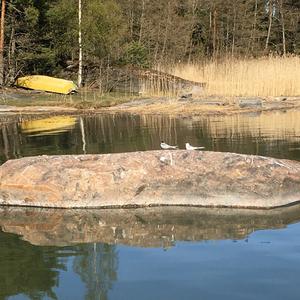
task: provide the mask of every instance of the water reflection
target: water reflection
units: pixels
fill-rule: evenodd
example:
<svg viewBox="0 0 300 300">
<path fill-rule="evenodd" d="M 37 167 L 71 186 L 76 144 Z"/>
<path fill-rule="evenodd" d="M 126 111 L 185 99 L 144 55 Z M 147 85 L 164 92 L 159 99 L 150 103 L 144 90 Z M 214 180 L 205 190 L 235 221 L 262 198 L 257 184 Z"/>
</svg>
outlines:
<svg viewBox="0 0 300 300">
<path fill-rule="evenodd" d="M 4 233 L 0 231 L 0 299 L 8 299 L 9 296 L 22 295 L 21 299 L 27 298 L 32 299 L 61 299 L 57 291 L 63 283 L 62 273 L 68 271 L 68 265 L 71 263 L 74 273 L 79 275 L 81 281 L 85 286 L 83 299 L 108 299 L 107 295 L 113 284 L 117 279 L 117 272 L 118 260 L 115 246 L 104 244 L 98 244 L 78 245 L 71 247 L 65 247 L 61 248 L 48 246 L 44 247 L 35 246 L 20 239 L 15 235 Z M 65 299 L 70 297 L 61 297 Z"/>
<path fill-rule="evenodd" d="M 107 114 L 85 115 L 78 117 L 65 116 L 36 120 L 37 116 L 24 116 L 15 120 L 0 121 L 0 162 L 10 159 L 24 156 L 48 154 L 106 153 L 150 150 L 159 148 L 160 139 L 179 145 L 182 149 L 187 140 L 192 144 L 205 146 L 207 150 L 218 151 L 224 151 L 271 156 L 281 158 L 300 159 L 300 111 L 293 110 L 285 112 L 273 112 L 257 114 L 248 114 L 227 116 L 209 117 L 177 118 L 162 116 L 137 116 L 122 114 L 111 115 Z"/>
<path fill-rule="evenodd" d="M 59 270 L 63 270 L 66 268 L 64 263 L 60 260 L 61 256 L 58 249 L 37 247 L 21 240 L 17 236 L 10 234 L 5 234 L 0 231 L 0 299 L 6 299 L 7 296 L 16 295 L 21 293 L 28 296 L 31 299 L 41 299 L 46 296 L 52 299 L 56 299 L 56 297 L 53 289 L 58 285 Z"/>
<path fill-rule="evenodd" d="M 104 300 L 108 299 L 108 293 L 111 288 L 112 290 L 113 282 L 117 280 L 117 274 L 118 260 L 115 246 L 104 244 L 95 244 L 81 245 L 76 247 L 77 251 L 81 254 L 74 259 L 73 266 L 74 271 L 79 274 L 82 281 L 86 285 L 85 299 L 99 299 Z"/>
<path fill-rule="evenodd" d="M 104 243 L 112 245 L 120 244 L 143 247 L 171 247 L 177 241 L 193 241 L 235 239 L 243 239 L 256 230 L 279 228 L 283 228 L 289 224 L 300 221 L 300 205 L 291 207 L 268 210 L 253 210 L 181 207 L 177 207 L 126 209 L 79 209 L 65 210 L 30 208 L 0 207 L 0 228 L 5 232 L 21 235 L 22 239 L 39 246 L 69 246 L 81 243 Z"/>
<path fill-rule="evenodd" d="M 45 135 L 50 134 L 52 135 L 62 133 L 71 130 L 75 127 L 76 122 L 76 118 L 71 116 L 54 116 L 56 117 L 52 117 L 34 120 L 26 120 L 22 121 L 20 125 L 22 134 L 23 133 L 32 136 Z"/>
<path fill-rule="evenodd" d="M 31 299 L 68 299 L 72 298 L 85 299 L 110 299 L 109 294 L 113 291 L 119 280 L 119 253 L 118 248 L 120 244 L 143 247 L 170 248 L 180 241 L 235 240 L 247 240 L 248 236 L 255 231 L 263 229 L 285 228 L 289 224 L 300 221 L 300 205 L 289 207 L 264 211 L 175 207 L 103 210 L 61 210 L 32 208 L 0 207 L 0 214 L 0 299 L 6 299 L 10 296 L 17 295 L 27 296 Z M 204 247 L 197 257 L 205 259 Z M 179 262 L 171 268 L 182 270 L 182 266 Z M 165 257 L 159 257 L 160 264 L 164 264 Z M 193 284 L 199 284 L 197 278 L 192 277 Z M 67 282 L 72 282 L 71 289 L 66 287 Z M 150 289 L 149 295 L 160 291 Z M 216 251 L 216 247 L 212 247 L 210 251 Z M 153 276 L 161 276 L 153 271 Z M 73 282 L 78 282 L 77 286 L 73 286 Z M 142 281 L 141 286 L 148 285 Z M 73 297 L 71 290 L 76 291 Z M 145 262 L 151 270 L 149 262 Z M 132 262 L 126 262 L 130 267 Z M 239 259 L 244 256 L 240 254 Z M 156 264 L 155 260 L 151 264 Z M 226 259 L 222 264 L 226 264 Z"/>
</svg>

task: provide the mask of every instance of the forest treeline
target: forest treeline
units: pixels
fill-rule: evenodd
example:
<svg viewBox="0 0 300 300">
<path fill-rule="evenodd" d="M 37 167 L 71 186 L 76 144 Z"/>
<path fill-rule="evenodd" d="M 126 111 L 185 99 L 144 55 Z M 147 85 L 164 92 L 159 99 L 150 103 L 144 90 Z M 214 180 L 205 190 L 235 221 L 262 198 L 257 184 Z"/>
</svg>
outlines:
<svg viewBox="0 0 300 300">
<path fill-rule="evenodd" d="M 209 58 L 236 57 L 258 57 L 270 54 L 280 55 L 293 54 L 300 54 L 300 0 L 82 0 L 82 31 L 83 65 L 87 68 L 90 64 L 105 67 L 109 65 L 134 65 L 140 67 L 150 67 L 178 62 L 193 62 Z M 55 75 L 78 64 L 78 29 L 78 0 L 1 0 L 6 2 L 4 36 L 4 84 L 11 84 L 17 76 L 25 74 L 42 74 Z"/>
</svg>

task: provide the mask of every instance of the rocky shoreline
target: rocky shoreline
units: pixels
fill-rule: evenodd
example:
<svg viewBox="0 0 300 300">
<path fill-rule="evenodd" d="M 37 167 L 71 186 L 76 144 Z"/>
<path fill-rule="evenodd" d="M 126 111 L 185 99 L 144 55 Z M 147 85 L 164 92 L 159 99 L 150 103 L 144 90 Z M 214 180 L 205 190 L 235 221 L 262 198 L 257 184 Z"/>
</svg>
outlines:
<svg viewBox="0 0 300 300">
<path fill-rule="evenodd" d="M 40 115 L 44 114 L 51 115 L 63 114 L 108 113 L 124 113 L 148 115 L 164 115 L 185 117 L 189 117 L 201 115 L 224 115 L 259 112 L 270 111 L 281 111 L 291 109 L 300 108 L 300 97 L 231 97 L 209 96 L 186 94 L 176 97 L 133 97 L 119 101 L 117 96 L 114 101 L 106 105 L 101 104 L 101 100 L 94 100 L 82 99 L 78 96 L 76 101 L 76 96 L 62 96 L 33 91 L 22 91 L 14 89 L 9 89 L 2 91 L 0 98 L 0 115 L 8 115 L 12 116 L 19 115 Z M 39 98 L 39 95 L 48 99 L 42 104 L 33 105 L 34 101 Z M 14 105 L 16 100 L 19 105 Z M 53 96 L 56 100 L 52 100 Z M 69 102 L 68 98 L 72 99 Z"/>
<path fill-rule="evenodd" d="M 105 109 L 105 112 L 116 113 L 126 113 L 146 115 L 164 115 L 182 117 L 226 115 L 249 113 L 256 113 L 272 111 L 284 111 L 290 109 L 295 109 L 300 108 L 300 97 L 293 97 L 289 98 L 284 97 L 264 99 L 262 98 L 249 98 L 245 97 L 235 98 L 211 97 L 206 98 L 202 98 L 158 99 L 138 99 L 118 105 L 110 107 Z"/>
</svg>

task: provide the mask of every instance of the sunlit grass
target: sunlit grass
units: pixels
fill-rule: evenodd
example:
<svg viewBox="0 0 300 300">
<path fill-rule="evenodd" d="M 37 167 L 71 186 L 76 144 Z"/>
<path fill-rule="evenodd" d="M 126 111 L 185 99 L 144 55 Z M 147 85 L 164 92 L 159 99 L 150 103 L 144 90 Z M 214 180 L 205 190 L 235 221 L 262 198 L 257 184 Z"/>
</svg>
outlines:
<svg viewBox="0 0 300 300">
<path fill-rule="evenodd" d="M 35 92 L 18 90 L 14 90 L 7 92 L 2 92 L 0 99 L 0 105 L 4 105 L 21 107 L 28 106 L 59 106 L 72 107 L 84 109 L 93 108 L 109 107 L 129 101 L 136 98 L 138 96 L 134 95 L 121 93 L 104 93 L 94 90 L 82 89 L 80 92 L 72 95 L 64 95 L 41 92 Z"/>
<path fill-rule="evenodd" d="M 227 59 L 216 61 L 209 61 L 204 63 L 182 64 L 160 68 L 162 70 L 184 79 L 200 82 L 204 82 L 207 84 L 205 92 L 206 95 L 231 96 L 300 96 L 300 57 L 294 56 L 292 57 L 266 57 L 258 59 Z"/>
</svg>

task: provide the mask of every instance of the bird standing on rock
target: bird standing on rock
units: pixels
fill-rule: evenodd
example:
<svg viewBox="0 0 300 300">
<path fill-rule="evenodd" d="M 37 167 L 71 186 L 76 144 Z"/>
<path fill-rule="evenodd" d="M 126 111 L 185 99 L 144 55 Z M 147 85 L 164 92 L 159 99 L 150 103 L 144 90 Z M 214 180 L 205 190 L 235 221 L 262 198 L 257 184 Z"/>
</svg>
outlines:
<svg viewBox="0 0 300 300">
<path fill-rule="evenodd" d="M 163 141 L 161 141 L 160 146 L 163 150 L 177 149 L 179 147 L 177 146 L 172 146 L 167 144 Z"/>
<path fill-rule="evenodd" d="M 185 146 L 186 146 L 186 150 L 198 150 L 205 149 L 205 147 L 195 147 L 191 145 L 188 143 L 186 143 Z"/>
</svg>

